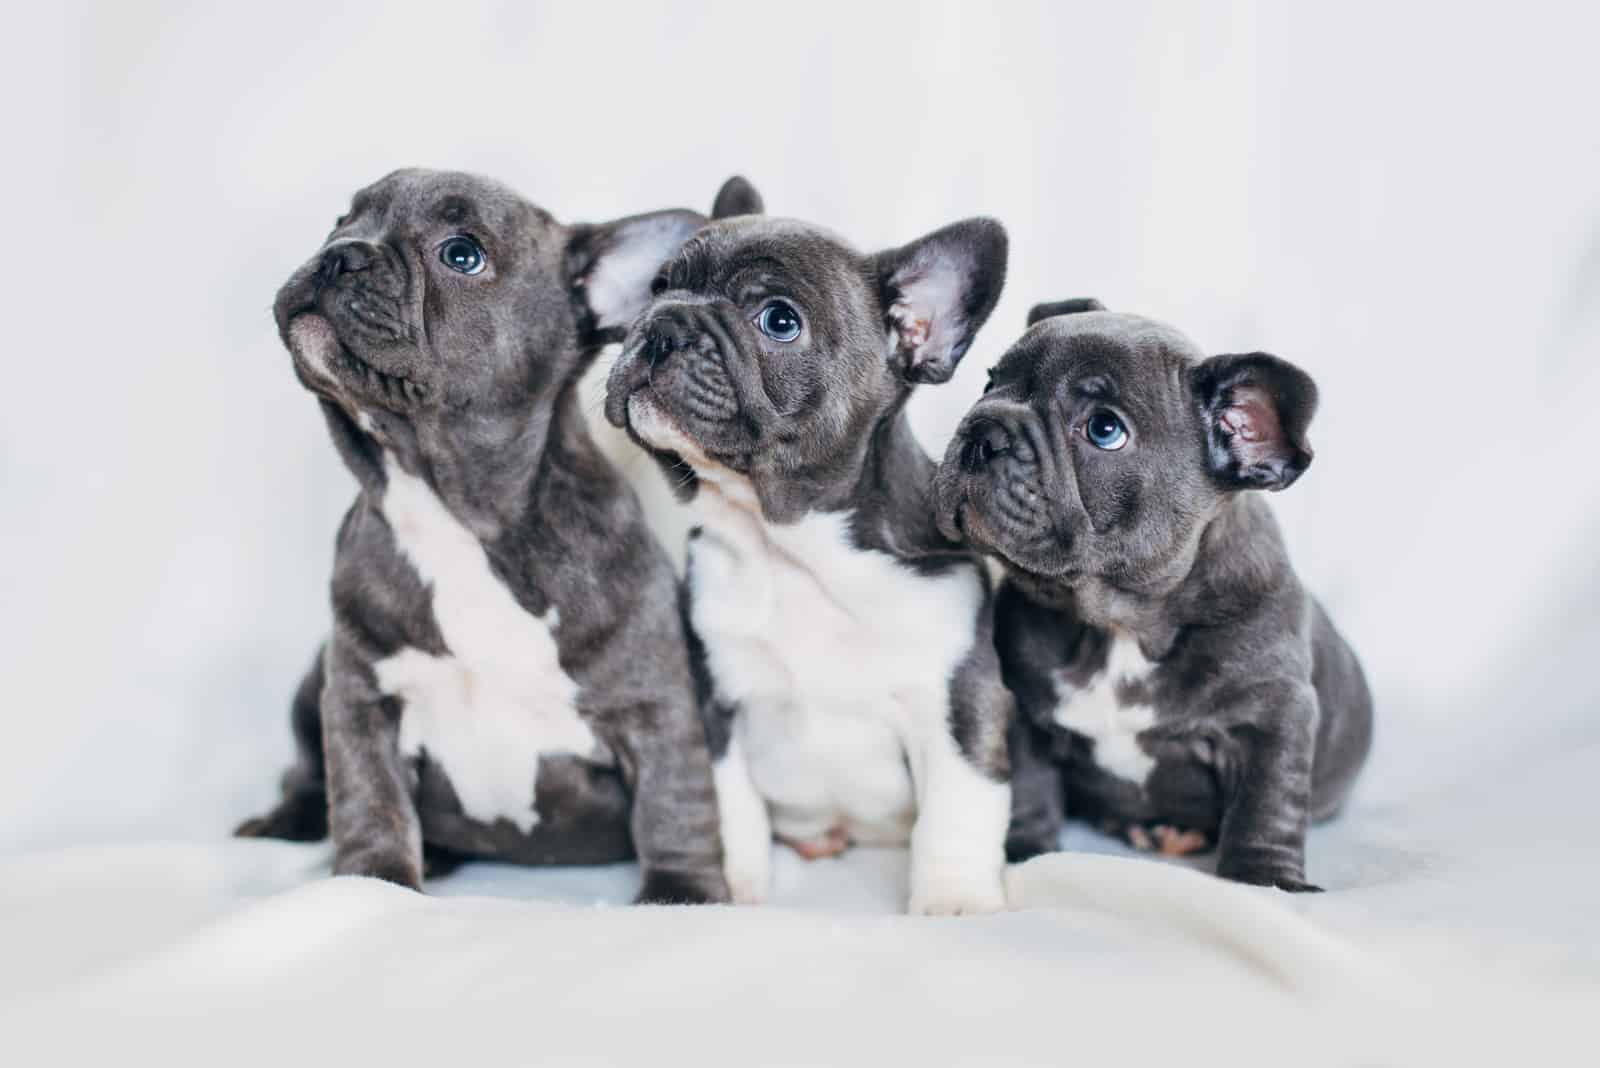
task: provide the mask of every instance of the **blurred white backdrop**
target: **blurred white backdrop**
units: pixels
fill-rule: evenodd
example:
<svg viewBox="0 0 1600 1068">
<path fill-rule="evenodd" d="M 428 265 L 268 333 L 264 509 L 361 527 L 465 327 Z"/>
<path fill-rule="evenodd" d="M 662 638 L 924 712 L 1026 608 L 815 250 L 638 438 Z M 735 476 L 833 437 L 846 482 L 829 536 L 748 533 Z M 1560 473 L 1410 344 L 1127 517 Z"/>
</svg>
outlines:
<svg viewBox="0 0 1600 1068">
<path fill-rule="evenodd" d="M 1364 657 L 1379 694 L 1380 745 L 1359 796 L 1366 809 L 1436 788 L 1540 745 L 1596 741 L 1600 489 L 1593 408 L 1600 390 L 1600 82 L 1593 63 L 1600 13 L 1594 5 L 852 4 L 390 6 L 106 4 L 8 10 L 4 85 L 10 253 L 5 259 L 4 419 L 0 421 L 0 851 L 136 837 L 214 837 L 270 798 L 289 752 L 287 697 L 327 624 L 326 585 L 334 528 L 353 491 L 276 339 L 268 311 L 275 287 L 317 244 L 354 189 L 402 164 L 469 169 L 502 178 L 567 221 L 683 204 L 705 209 L 720 179 L 737 170 L 757 182 L 771 210 L 822 222 L 868 248 L 901 242 L 962 215 L 995 214 L 1012 232 L 1011 277 L 998 310 L 954 381 L 915 398 L 915 425 L 936 450 L 1035 301 L 1081 294 L 1175 322 L 1213 351 L 1269 350 L 1301 363 L 1324 389 L 1311 474 L 1277 502 L 1301 570 Z"/>
</svg>

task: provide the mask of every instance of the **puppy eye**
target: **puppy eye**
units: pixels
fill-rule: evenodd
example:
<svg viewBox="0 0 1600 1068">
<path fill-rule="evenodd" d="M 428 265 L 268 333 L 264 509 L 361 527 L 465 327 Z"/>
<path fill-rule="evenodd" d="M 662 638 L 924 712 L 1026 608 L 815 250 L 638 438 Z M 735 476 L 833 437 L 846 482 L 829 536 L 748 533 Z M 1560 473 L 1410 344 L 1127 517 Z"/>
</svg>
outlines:
<svg viewBox="0 0 1600 1068">
<path fill-rule="evenodd" d="M 1115 451 L 1121 449 L 1128 441 L 1128 433 L 1120 418 L 1107 409 L 1099 409 L 1092 413 L 1084 425 L 1084 436 L 1097 448 L 1107 451 Z"/>
<path fill-rule="evenodd" d="M 799 314 L 793 306 L 779 299 L 767 305 L 758 316 L 757 324 L 762 333 L 776 341 L 785 343 L 794 341 L 801 334 L 802 326 Z"/>
<path fill-rule="evenodd" d="M 486 258 L 482 249 L 475 240 L 464 235 L 456 235 L 443 242 L 439 249 L 439 256 L 442 263 L 453 271 L 468 275 L 474 275 L 480 273 L 486 265 Z"/>
</svg>

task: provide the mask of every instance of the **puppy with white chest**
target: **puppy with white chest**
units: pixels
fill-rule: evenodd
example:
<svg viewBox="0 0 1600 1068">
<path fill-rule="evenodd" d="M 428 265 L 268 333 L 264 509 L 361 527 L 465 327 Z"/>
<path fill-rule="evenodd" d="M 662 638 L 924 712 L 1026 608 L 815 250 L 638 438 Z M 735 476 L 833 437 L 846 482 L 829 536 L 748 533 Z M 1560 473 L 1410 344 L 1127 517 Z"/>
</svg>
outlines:
<svg viewBox="0 0 1600 1068">
<path fill-rule="evenodd" d="M 736 901 L 759 902 L 768 894 L 773 836 L 808 857 L 835 855 L 851 844 L 911 844 L 910 909 L 919 913 L 983 912 L 1003 907 L 1003 846 L 1009 806 L 1005 733 L 1014 705 L 1001 682 L 991 632 L 991 598 L 980 559 L 940 535 L 932 510 L 933 463 L 912 437 L 904 407 L 916 384 L 947 381 L 1000 295 L 1008 249 L 1003 228 L 986 218 L 960 222 L 895 250 L 864 256 L 818 226 L 748 215 L 711 224 L 661 267 L 650 303 L 631 329 L 608 382 L 606 415 L 653 453 L 697 513 L 686 578 L 687 615 L 697 642 L 731 889 Z"/>
<path fill-rule="evenodd" d="M 301 753 L 278 808 L 240 828 L 241 834 L 315 839 L 331 824 L 337 873 L 374 876 L 416 888 L 424 875 L 424 843 L 450 853 L 533 863 L 591 863 L 640 857 L 644 902 L 726 901 L 710 760 L 697 711 L 672 566 L 647 529 L 636 498 L 590 440 L 574 387 L 584 368 L 645 302 L 654 268 L 706 219 L 693 211 L 663 211 L 600 225 L 564 225 L 501 185 L 465 174 L 407 169 L 362 190 L 319 250 L 282 286 L 275 304 L 276 321 L 301 383 L 318 398 L 334 442 L 361 489 L 339 532 L 332 588 L 335 630 L 297 696 L 294 719 Z"/>
<path fill-rule="evenodd" d="M 1008 576 L 998 596 L 996 630 L 1005 676 L 1023 711 L 1013 735 L 1015 815 L 1007 850 L 1014 860 L 1054 848 L 1063 813 L 1118 830 L 1139 846 L 1177 855 L 1217 846 L 1219 875 L 1242 882 L 1306 891 L 1306 825 L 1339 809 L 1367 756 L 1372 732 L 1372 701 L 1357 658 L 1295 575 L 1271 511 L 1255 490 L 1284 490 L 1304 472 L 1313 456 L 1305 435 L 1317 403 L 1317 388 L 1306 374 L 1281 359 L 1261 353 L 1206 357 L 1177 330 L 1137 316 L 1108 313 L 1092 300 L 1035 307 L 1028 332 L 993 367 L 990 388 L 960 424 L 938 477 L 939 518 L 946 533 L 1003 559 Z"/>
</svg>

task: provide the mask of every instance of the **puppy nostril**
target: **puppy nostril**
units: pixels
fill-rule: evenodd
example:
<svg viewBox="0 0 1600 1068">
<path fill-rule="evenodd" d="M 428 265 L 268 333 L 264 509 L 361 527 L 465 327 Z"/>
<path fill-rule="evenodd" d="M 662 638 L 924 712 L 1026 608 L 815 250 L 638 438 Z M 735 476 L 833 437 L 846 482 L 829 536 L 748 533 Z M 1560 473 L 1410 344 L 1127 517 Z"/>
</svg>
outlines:
<svg viewBox="0 0 1600 1068">
<path fill-rule="evenodd" d="M 342 274 L 357 272 L 366 269 L 371 263 L 372 257 L 368 250 L 356 242 L 346 241 L 332 247 L 324 252 L 320 266 L 319 275 L 323 284 L 330 284 Z"/>
<path fill-rule="evenodd" d="M 976 471 L 990 463 L 993 459 L 1010 451 L 1010 439 L 1003 427 L 995 423 L 984 423 L 970 436 L 962 452 L 963 462 L 969 471 Z"/>
</svg>

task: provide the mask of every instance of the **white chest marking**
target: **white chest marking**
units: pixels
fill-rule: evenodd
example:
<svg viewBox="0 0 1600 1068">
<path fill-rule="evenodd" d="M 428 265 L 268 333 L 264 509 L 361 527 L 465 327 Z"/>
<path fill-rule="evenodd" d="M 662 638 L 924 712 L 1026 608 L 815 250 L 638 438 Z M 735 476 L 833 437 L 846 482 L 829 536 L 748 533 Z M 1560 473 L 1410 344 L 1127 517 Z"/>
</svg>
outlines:
<svg viewBox="0 0 1600 1068">
<path fill-rule="evenodd" d="M 1142 784 L 1156 761 L 1138 745 L 1137 734 L 1155 724 L 1155 710 L 1148 705 L 1124 705 L 1118 697 L 1119 685 L 1142 682 L 1155 666 L 1145 658 L 1136 641 L 1121 634 L 1114 634 L 1104 667 L 1084 687 L 1073 686 L 1058 673 L 1055 679 L 1058 702 L 1054 714 L 1056 723 L 1094 741 L 1093 759 L 1099 766 L 1121 778 Z"/>
<path fill-rule="evenodd" d="M 918 808 L 906 752 L 930 731 L 948 731 L 950 677 L 971 648 L 984 591 L 976 568 L 957 568 L 939 577 L 920 576 L 889 555 L 852 546 L 847 514 L 812 514 L 791 525 L 768 525 L 737 483 L 707 481 L 697 499 L 704 532 L 692 545 L 693 620 L 704 641 L 719 695 L 740 704 L 739 735 L 755 786 L 769 804 L 774 827 L 780 835 L 807 840 L 842 825 L 858 843 L 904 843 Z"/>
<path fill-rule="evenodd" d="M 539 757 L 557 752 L 588 756 L 597 750 L 594 735 L 576 711 L 577 685 L 561 668 L 553 634 L 560 620 L 554 606 L 543 617 L 526 612 L 490 569 L 481 544 L 442 504 L 429 487 L 386 456 L 387 483 L 381 507 L 402 552 L 432 590 L 432 610 L 449 653 L 438 657 L 414 648 L 405 648 L 374 666 L 381 690 L 404 701 L 400 731 L 401 751 L 410 757 L 422 752 L 444 769 L 467 816 L 488 823 L 504 816 L 526 833 L 539 821 L 534 804 Z"/>
</svg>

